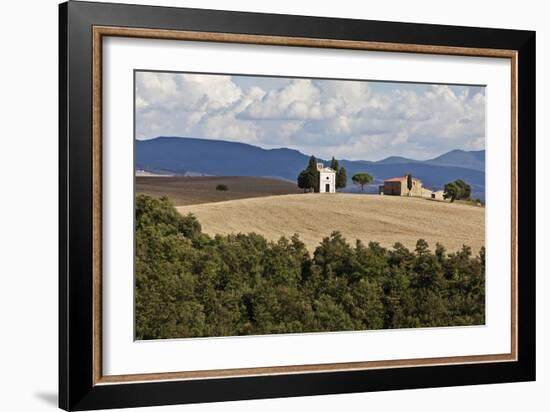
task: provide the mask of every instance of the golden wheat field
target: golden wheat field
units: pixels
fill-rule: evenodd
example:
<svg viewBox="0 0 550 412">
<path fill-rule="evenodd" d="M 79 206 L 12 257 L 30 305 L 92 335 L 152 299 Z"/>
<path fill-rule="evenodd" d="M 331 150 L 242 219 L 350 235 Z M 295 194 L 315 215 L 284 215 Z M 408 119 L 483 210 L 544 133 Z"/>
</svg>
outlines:
<svg viewBox="0 0 550 412">
<path fill-rule="evenodd" d="M 485 208 L 472 205 L 432 201 L 428 199 L 387 196 L 338 193 L 334 194 L 317 194 L 309 193 L 271 196 L 217 202 L 176 207 L 181 214 L 193 213 L 199 220 L 205 233 L 213 234 L 247 233 L 254 232 L 262 235 L 271 240 L 276 240 L 282 236 L 290 236 L 296 233 L 312 252 L 322 239 L 334 231 L 340 231 L 347 240 L 353 244 L 357 238 L 364 242 L 375 241 L 386 247 L 391 247 L 394 243 L 399 242 L 413 249 L 419 237 L 425 239 L 433 250 L 436 242 L 443 244 L 449 251 L 457 251 L 464 244 L 472 247 L 475 255 L 484 244 Z"/>
</svg>

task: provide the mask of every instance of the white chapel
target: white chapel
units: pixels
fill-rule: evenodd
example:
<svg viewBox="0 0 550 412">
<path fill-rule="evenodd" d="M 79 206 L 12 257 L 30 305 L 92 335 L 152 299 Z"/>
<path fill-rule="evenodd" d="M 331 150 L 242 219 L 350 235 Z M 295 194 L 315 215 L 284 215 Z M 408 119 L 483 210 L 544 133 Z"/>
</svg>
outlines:
<svg viewBox="0 0 550 412">
<path fill-rule="evenodd" d="M 336 171 L 328 167 L 325 167 L 323 163 L 317 163 L 317 168 L 320 177 L 319 190 L 320 193 L 336 193 Z"/>
</svg>

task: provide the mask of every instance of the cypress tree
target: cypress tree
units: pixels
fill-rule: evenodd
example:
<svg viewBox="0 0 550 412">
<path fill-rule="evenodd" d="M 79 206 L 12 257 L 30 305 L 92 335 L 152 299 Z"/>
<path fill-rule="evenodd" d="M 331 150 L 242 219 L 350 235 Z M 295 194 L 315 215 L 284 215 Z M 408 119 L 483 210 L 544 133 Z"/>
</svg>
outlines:
<svg viewBox="0 0 550 412">
<path fill-rule="evenodd" d="M 347 184 L 347 175 L 345 167 L 341 167 L 338 171 L 336 177 L 336 188 L 338 189 L 345 188 Z"/>
<path fill-rule="evenodd" d="M 307 167 L 298 175 L 297 180 L 297 185 L 305 191 L 313 189 L 313 191 L 318 192 L 319 190 L 319 174 L 317 170 L 317 162 L 315 156 L 310 156 Z"/>
</svg>

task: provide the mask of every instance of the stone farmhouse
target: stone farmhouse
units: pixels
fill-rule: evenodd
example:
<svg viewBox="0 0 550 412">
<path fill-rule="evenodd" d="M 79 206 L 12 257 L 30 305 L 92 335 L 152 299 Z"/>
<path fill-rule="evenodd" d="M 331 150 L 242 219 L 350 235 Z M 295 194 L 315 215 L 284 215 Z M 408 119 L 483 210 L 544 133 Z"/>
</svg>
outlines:
<svg viewBox="0 0 550 412">
<path fill-rule="evenodd" d="M 437 200 L 444 200 L 443 195 L 443 191 L 433 191 L 424 187 L 422 182 L 419 178 L 412 177 L 412 187 L 409 193 L 407 182 L 407 176 L 405 175 L 384 180 L 384 184 L 379 186 L 379 194 L 384 195 L 407 196 L 427 198 Z"/>
<path fill-rule="evenodd" d="M 328 167 L 325 167 L 323 163 L 317 163 L 317 170 L 319 173 L 320 182 L 319 183 L 319 193 L 336 193 L 336 171 Z"/>
</svg>

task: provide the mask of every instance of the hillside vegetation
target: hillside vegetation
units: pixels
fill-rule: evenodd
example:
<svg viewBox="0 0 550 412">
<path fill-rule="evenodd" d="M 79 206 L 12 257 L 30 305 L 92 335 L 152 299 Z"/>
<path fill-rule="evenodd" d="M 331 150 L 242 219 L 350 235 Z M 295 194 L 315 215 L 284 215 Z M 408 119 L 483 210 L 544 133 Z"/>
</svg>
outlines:
<svg viewBox="0 0 550 412">
<path fill-rule="evenodd" d="M 136 198 L 136 339 L 146 339 L 244 335 L 426 327 L 485 324 L 485 252 L 483 247 L 478 254 L 466 245 L 455 253 L 447 253 L 444 247 L 433 245 L 433 252 L 425 240 L 418 240 L 412 250 L 398 243 L 389 250 L 374 242 L 366 244 L 359 241 L 351 244 L 337 231 L 322 239 L 311 254 L 297 236 L 285 237 L 273 242 L 257 234 L 220 235 L 212 237 L 202 233 L 200 222 L 192 215 L 181 216 L 166 198 L 156 199 L 139 194 Z"/>
<path fill-rule="evenodd" d="M 283 236 L 291 237 L 296 232 L 310 252 L 314 251 L 321 239 L 334 231 L 339 231 L 347 239 L 354 242 L 357 238 L 366 244 L 371 241 L 379 242 L 383 247 L 391 247 L 398 241 L 409 248 L 414 248 L 417 240 L 421 238 L 433 245 L 438 242 L 445 246 L 448 250 L 457 251 L 465 244 L 477 251 L 484 245 L 485 208 L 463 204 L 453 204 L 416 198 L 338 193 L 329 195 L 308 193 L 304 194 L 264 197 L 181 207 L 176 208 L 183 214 L 193 213 L 201 222 L 204 232 L 211 235 L 219 234 L 223 235 L 254 232 L 263 236 L 269 240 L 276 240 Z"/>
</svg>

